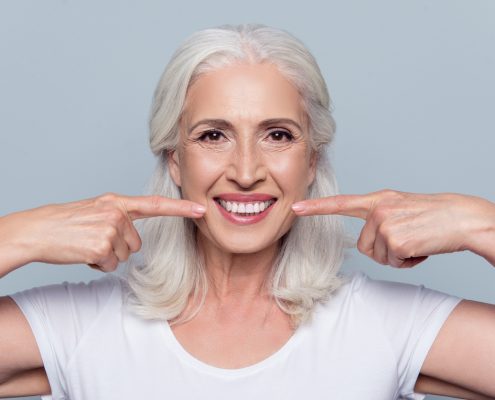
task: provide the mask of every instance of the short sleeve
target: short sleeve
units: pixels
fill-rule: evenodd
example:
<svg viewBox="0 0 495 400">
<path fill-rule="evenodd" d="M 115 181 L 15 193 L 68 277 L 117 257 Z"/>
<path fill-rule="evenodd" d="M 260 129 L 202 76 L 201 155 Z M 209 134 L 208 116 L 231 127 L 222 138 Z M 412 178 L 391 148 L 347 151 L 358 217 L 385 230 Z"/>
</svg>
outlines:
<svg viewBox="0 0 495 400">
<path fill-rule="evenodd" d="M 399 399 L 423 399 L 425 395 L 414 393 L 414 387 L 427 354 L 443 324 L 453 310 L 462 299 L 458 297 L 420 286 L 396 282 L 374 280 L 359 272 L 358 291 L 370 309 L 380 321 L 390 341 L 392 349 L 396 355 L 399 381 Z"/>
<path fill-rule="evenodd" d="M 96 320 L 110 298 L 112 293 L 119 284 L 120 278 L 111 274 L 107 274 L 101 278 L 87 283 L 70 283 L 66 282 L 24 290 L 10 295 L 19 307 L 28 321 L 37 342 L 52 391 L 52 395 L 42 398 L 56 400 L 67 399 L 67 383 L 64 376 L 65 367 L 85 333 Z"/>
</svg>

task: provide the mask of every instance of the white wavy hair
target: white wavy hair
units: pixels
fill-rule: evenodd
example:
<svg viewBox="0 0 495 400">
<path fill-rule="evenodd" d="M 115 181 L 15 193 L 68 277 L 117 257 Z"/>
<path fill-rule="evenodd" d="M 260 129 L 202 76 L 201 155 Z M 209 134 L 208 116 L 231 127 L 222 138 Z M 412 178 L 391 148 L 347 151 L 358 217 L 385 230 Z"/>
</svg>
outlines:
<svg viewBox="0 0 495 400">
<path fill-rule="evenodd" d="M 308 191 L 308 198 L 316 198 L 338 194 L 337 184 L 327 156 L 328 147 L 334 136 L 335 124 L 331 114 L 330 99 L 326 85 L 315 59 L 301 42 L 286 31 L 256 24 L 246 24 L 235 26 L 229 25 L 198 31 L 184 41 L 174 54 L 162 75 L 155 92 L 150 121 L 150 147 L 159 160 L 146 192 L 172 198 L 181 198 L 180 190 L 171 179 L 167 164 L 167 154 L 179 144 L 179 124 L 188 88 L 201 74 L 239 63 L 270 63 L 276 66 L 283 75 L 296 86 L 301 96 L 309 122 L 311 145 L 318 154 L 316 176 Z M 141 261 L 129 261 L 126 278 L 130 290 L 127 305 L 136 314 L 146 319 L 165 319 L 177 323 L 187 321 L 196 315 L 203 303 L 208 289 L 208 282 L 203 261 L 196 244 L 196 226 L 190 219 L 175 217 L 158 217 L 141 220 L 138 226 L 143 242 Z M 343 282 L 338 273 L 344 257 L 345 236 L 342 223 L 338 215 L 297 218 L 289 231 L 281 240 L 280 252 L 273 266 L 269 284 L 274 298 L 280 308 L 289 315 L 294 326 L 308 320 L 315 305 L 328 300 L 330 296 Z M 184 313 L 190 297 L 195 305 L 190 313 Z"/>
</svg>

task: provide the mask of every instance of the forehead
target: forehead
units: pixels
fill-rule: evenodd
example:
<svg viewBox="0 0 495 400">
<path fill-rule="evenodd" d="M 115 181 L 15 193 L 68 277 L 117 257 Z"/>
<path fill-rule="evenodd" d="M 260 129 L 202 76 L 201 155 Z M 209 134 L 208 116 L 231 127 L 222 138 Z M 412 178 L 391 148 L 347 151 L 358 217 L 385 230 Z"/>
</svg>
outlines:
<svg viewBox="0 0 495 400">
<path fill-rule="evenodd" d="M 211 118 L 227 119 L 233 123 L 252 122 L 273 118 L 291 118 L 303 126 L 305 115 L 302 99 L 296 87 L 280 73 L 276 66 L 267 63 L 250 65 L 244 64 L 231 66 L 201 75 L 189 88 L 186 98 L 183 115 L 184 120 L 189 126 L 200 119 Z"/>
</svg>

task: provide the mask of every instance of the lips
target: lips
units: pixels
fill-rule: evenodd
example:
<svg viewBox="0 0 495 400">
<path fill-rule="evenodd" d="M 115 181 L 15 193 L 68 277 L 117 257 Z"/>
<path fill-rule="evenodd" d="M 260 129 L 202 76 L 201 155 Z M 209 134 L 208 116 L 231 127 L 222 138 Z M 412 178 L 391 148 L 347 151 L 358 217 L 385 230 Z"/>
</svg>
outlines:
<svg viewBox="0 0 495 400">
<path fill-rule="evenodd" d="M 276 200 L 277 198 L 272 195 L 268 194 L 260 193 L 247 194 L 237 193 L 226 193 L 218 195 L 214 199 L 221 199 L 227 201 L 244 202 L 265 201 L 272 200 L 272 199 Z"/>
<path fill-rule="evenodd" d="M 239 225 L 245 225 L 258 222 L 265 218 L 271 210 L 277 198 L 271 195 L 258 193 L 254 194 L 246 194 L 229 193 L 225 194 L 222 194 L 214 198 L 216 204 L 222 215 L 229 221 Z"/>
</svg>

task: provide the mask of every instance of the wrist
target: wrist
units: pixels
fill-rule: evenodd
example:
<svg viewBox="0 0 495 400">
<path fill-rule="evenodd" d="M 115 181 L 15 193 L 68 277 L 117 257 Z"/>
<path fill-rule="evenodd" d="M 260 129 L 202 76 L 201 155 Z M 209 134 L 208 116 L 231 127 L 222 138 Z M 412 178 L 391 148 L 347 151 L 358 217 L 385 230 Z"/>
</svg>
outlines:
<svg viewBox="0 0 495 400">
<path fill-rule="evenodd" d="M 0 276 L 3 276 L 12 271 L 37 259 L 35 252 L 35 246 L 29 240 L 28 229 L 29 211 L 21 211 L 4 216 L 0 218 Z"/>
<path fill-rule="evenodd" d="M 485 212 L 482 213 L 476 225 L 467 236 L 469 243 L 467 249 L 478 255 L 482 256 L 495 267 L 495 204 L 488 201 L 485 204 Z"/>
</svg>

